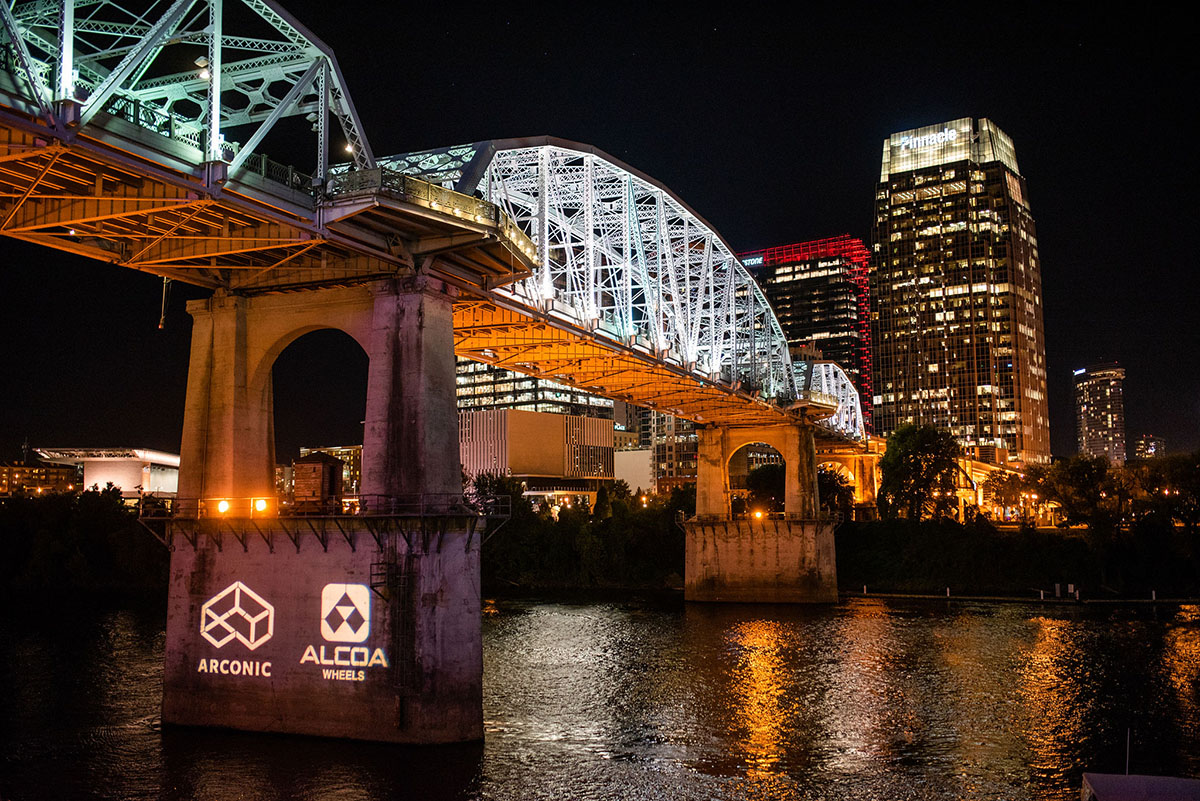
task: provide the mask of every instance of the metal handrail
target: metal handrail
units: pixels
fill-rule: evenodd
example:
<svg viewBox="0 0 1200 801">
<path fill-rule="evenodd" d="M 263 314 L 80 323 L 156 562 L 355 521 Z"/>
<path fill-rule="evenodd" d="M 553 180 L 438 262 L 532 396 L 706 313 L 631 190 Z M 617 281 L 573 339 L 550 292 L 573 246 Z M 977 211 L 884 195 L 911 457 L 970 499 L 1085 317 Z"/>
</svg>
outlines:
<svg viewBox="0 0 1200 801">
<path fill-rule="evenodd" d="M 286 505 L 273 496 L 186 498 L 158 498 L 147 494 L 139 504 L 139 519 L 193 518 L 232 519 L 264 519 L 310 517 L 333 517 L 337 518 L 455 516 L 507 517 L 511 515 L 511 500 L 509 496 L 477 496 L 470 498 L 462 494 L 448 493 L 358 495 L 354 511 L 342 511 L 340 499 L 333 498 L 311 502 L 301 501 Z"/>
<path fill-rule="evenodd" d="M 371 169 L 338 171 L 331 176 L 328 186 L 329 196 L 347 195 L 364 192 L 387 191 L 401 198 L 462 219 L 495 227 L 501 236 L 511 241 L 532 257 L 536 252 L 533 242 L 524 231 L 494 204 L 476 197 L 447 188 L 401 172 L 382 167 Z"/>
</svg>

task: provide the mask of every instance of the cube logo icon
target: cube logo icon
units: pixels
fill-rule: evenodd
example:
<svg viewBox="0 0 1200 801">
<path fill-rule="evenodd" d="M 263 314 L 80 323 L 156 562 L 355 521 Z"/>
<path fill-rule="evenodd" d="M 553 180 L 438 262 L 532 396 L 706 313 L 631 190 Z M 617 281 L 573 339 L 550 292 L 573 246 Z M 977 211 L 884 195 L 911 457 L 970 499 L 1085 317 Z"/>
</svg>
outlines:
<svg viewBox="0 0 1200 801">
<path fill-rule="evenodd" d="M 370 589 L 366 585 L 356 584 L 331 584 L 323 587 L 321 609 L 321 633 L 324 640 L 332 642 L 360 643 L 366 640 L 370 632 Z"/>
<path fill-rule="evenodd" d="M 236 581 L 206 602 L 202 607 L 200 629 L 202 636 L 218 649 L 233 640 L 237 640 L 250 650 L 254 650 L 270 639 L 273 634 L 274 609 L 272 605 L 240 581 Z"/>
</svg>

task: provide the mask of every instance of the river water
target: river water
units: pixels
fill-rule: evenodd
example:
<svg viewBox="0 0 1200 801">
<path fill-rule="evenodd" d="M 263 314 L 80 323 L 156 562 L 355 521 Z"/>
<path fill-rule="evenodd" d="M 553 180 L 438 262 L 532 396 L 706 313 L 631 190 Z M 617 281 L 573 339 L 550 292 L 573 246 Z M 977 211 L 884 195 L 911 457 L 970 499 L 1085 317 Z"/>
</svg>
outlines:
<svg viewBox="0 0 1200 801">
<path fill-rule="evenodd" d="M 76 605 L 58 608 L 12 598 L 0 618 L 0 801 L 35 799 L 736 799 L 1078 799 L 1081 771 L 1124 772 L 1128 729 L 1133 772 L 1200 776 L 1200 606 L 1089 607 L 854 599 L 826 608 L 685 604 L 674 597 L 627 600 L 508 600 L 484 602 L 484 743 L 465 746 L 421 748 L 159 726 L 164 619 L 161 609 Z"/>
</svg>

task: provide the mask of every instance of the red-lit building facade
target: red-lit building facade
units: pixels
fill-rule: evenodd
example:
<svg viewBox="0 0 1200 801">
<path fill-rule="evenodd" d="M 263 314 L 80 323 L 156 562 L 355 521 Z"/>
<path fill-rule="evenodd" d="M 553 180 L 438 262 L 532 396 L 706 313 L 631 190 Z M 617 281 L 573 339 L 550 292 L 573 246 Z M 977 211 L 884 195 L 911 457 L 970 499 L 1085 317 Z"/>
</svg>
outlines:
<svg viewBox="0 0 1200 801">
<path fill-rule="evenodd" d="M 869 287 L 870 252 L 862 240 L 846 235 L 741 253 L 738 257 L 758 282 L 773 308 L 790 345 L 819 350 L 823 358 L 836 362 L 852 379 L 862 401 L 864 425 L 872 431 L 872 350 Z"/>
</svg>

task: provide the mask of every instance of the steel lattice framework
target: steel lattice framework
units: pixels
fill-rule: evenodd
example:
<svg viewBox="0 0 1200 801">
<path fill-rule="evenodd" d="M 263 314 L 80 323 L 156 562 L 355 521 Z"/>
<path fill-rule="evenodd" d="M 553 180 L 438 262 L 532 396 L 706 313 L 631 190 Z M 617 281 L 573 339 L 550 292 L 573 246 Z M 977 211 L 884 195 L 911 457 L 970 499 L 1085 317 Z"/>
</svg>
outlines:
<svg viewBox="0 0 1200 801">
<path fill-rule="evenodd" d="M 793 363 L 798 388 L 836 398 L 837 410 L 832 416 L 820 421 L 820 425 L 861 442 L 866 437 L 860 396 L 851 378 L 837 363 L 830 361 L 798 361 Z"/>
<path fill-rule="evenodd" d="M 392 279 L 433 279 L 453 288 L 456 353 L 704 423 L 755 425 L 825 417 L 835 409 L 834 397 L 796 385 L 783 333 L 760 289 L 714 229 L 663 185 L 589 146 L 553 139 L 491 141 L 376 161 L 332 51 L 273 0 L 32 0 L 14 5 L 0 1 L 0 234 L 226 292 L 250 294 Z M 271 162 L 261 150 L 268 133 L 294 134 L 281 120 L 301 116 L 315 135 L 315 168 L 298 170 Z M 331 167 L 331 153 L 350 152 L 350 162 Z"/>
<path fill-rule="evenodd" d="M 374 168 L 374 158 L 332 51 L 273 0 L 244 0 L 227 4 L 222 0 L 175 0 L 164 8 L 160 2 L 147 9 L 110 0 L 34 0 L 11 7 L 0 2 L 0 20 L 37 114 L 58 131 L 85 126 L 100 112 L 123 116 L 176 141 L 202 151 L 204 161 L 225 164 L 224 175 L 236 175 L 281 117 L 305 115 L 316 135 L 316 181 L 323 181 L 330 167 L 328 120 L 337 120 L 356 168 Z M 226 140 L 227 130 L 255 125 L 244 145 Z"/>
<path fill-rule="evenodd" d="M 763 293 L 721 237 L 701 218 L 662 185 L 586 145 L 544 138 L 537 140 L 504 140 L 381 159 L 386 166 L 477 194 L 500 207 L 537 244 L 539 265 L 531 278 L 499 290 L 535 308 L 555 308 L 588 328 L 627 345 L 636 345 L 710 379 L 734 383 L 767 397 L 785 400 L 797 398 L 785 336 Z"/>
</svg>

